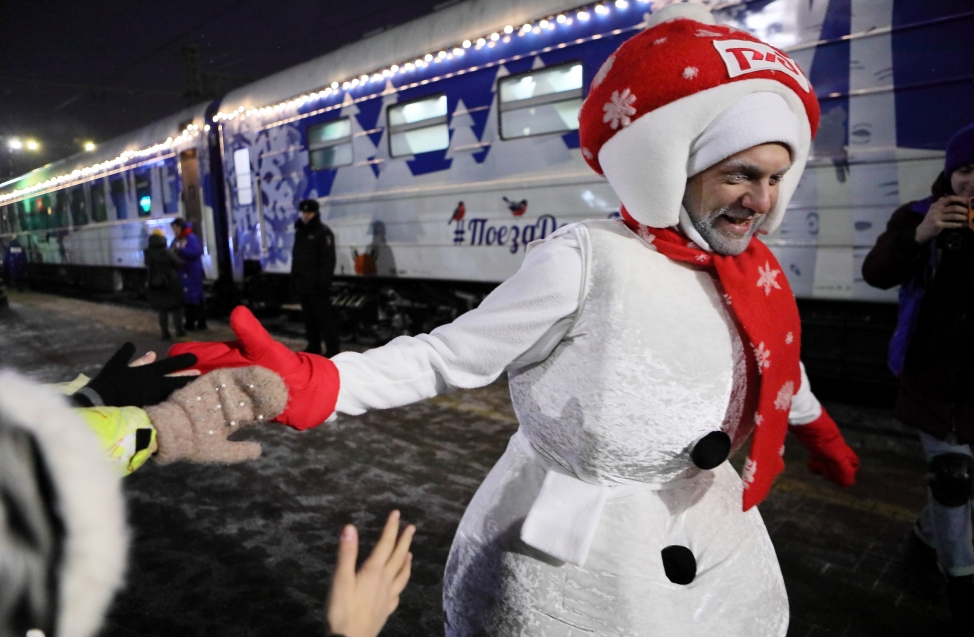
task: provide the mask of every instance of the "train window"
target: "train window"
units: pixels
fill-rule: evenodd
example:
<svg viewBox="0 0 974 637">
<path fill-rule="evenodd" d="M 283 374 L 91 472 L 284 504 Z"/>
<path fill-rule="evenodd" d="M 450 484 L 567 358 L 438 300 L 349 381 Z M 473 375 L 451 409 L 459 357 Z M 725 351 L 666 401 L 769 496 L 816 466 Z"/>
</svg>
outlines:
<svg viewBox="0 0 974 637">
<path fill-rule="evenodd" d="M 57 227 L 57 219 L 55 218 L 51 199 L 51 195 L 42 195 L 37 200 L 37 209 L 40 216 L 41 226 L 46 229 L 53 229 Z"/>
<path fill-rule="evenodd" d="M 89 222 L 88 213 L 83 185 L 70 190 L 70 210 L 74 226 L 80 226 L 85 225 Z"/>
<path fill-rule="evenodd" d="M 253 184 L 250 161 L 250 153 L 249 148 L 241 148 L 233 152 L 234 169 L 236 177 L 237 195 L 238 205 L 244 206 L 253 204 Z"/>
<path fill-rule="evenodd" d="M 124 220 L 128 218 L 128 214 L 126 192 L 124 176 L 119 175 L 115 178 L 109 180 L 110 195 L 116 210 L 116 218 L 119 220 Z"/>
<path fill-rule="evenodd" d="M 351 164 L 353 160 L 351 126 L 350 119 L 346 117 L 340 119 L 309 127 L 307 133 L 308 137 L 309 163 L 312 170 L 323 170 Z"/>
<path fill-rule="evenodd" d="M 152 207 L 151 186 L 151 176 L 148 169 L 136 172 L 135 177 L 136 200 L 138 216 L 143 217 L 151 216 Z"/>
<path fill-rule="evenodd" d="M 56 223 L 57 227 L 65 228 L 70 225 L 70 209 L 68 193 L 66 190 L 61 190 L 56 193 L 55 200 L 55 209 Z"/>
<path fill-rule="evenodd" d="M 177 165 L 175 160 L 167 160 L 161 168 L 163 208 L 163 214 L 174 214 L 179 212 L 179 178 Z"/>
<path fill-rule="evenodd" d="M 579 129 L 578 116 L 582 101 L 582 66 L 579 62 L 553 67 L 501 79 L 499 85 L 500 132 L 503 140 L 544 134 L 564 132 Z"/>
<path fill-rule="evenodd" d="M 393 157 L 418 154 L 448 148 L 450 140 L 447 122 L 447 99 L 445 95 L 435 95 L 392 106 L 388 110 L 390 152 Z"/>
<path fill-rule="evenodd" d="M 100 180 L 91 183 L 90 187 L 91 209 L 91 214 L 93 222 L 103 222 L 107 220 L 107 209 L 104 182 Z"/>
</svg>

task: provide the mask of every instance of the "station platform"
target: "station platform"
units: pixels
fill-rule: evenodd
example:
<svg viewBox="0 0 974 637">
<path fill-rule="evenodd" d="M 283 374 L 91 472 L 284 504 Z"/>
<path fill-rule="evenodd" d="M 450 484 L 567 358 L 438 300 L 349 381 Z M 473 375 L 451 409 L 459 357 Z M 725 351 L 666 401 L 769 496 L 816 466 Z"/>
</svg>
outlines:
<svg viewBox="0 0 974 637">
<path fill-rule="evenodd" d="M 441 578 L 453 535 L 467 503 L 517 427 L 504 379 L 479 390 L 459 392 L 403 408 L 349 417 L 301 433 L 275 424 L 244 430 L 238 437 L 262 443 L 262 458 L 230 467 L 182 464 L 158 466 L 151 462 L 123 481 L 133 539 L 126 589 L 116 598 L 102 636 L 160 635 L 323 635 L 324 601 L 331 575 L 338 533 L 345 522 L 357 524 L 366 550 L 371 548 L 389 509 L 400 508 L 406 521 L 417 524 L 412 578 L 382 636 L 442 635 Z M 792 438 L 786 448 L 786 470 L 760 508 L 779 557 L 791 604 L 790 637 L 946 635 L 950 629 L 946 598 L 931 600 L 911 591 L 903 553 L 914 516 L 925 502 L 925 467 L 914 433 L 898 425 L 886 410 L 825 402 L 863 462 L 857 485 L 843 490 L 805 471 L 804 449 Z M 140 351 L 165 352 L 153 312 L 47 295 L 11 291 L 9 309 L 0 310 L 0 363 L 44 382 L 66 381 L 81 373 L 93 375 L 123 341 L 132 340 Z M 191 334 L 197 340 L 231 340 L 230 328 L 213 321 L 210 331 Z M 282 339 L 295 350 L 305 346 L 302 340 Z"/>
</svg>

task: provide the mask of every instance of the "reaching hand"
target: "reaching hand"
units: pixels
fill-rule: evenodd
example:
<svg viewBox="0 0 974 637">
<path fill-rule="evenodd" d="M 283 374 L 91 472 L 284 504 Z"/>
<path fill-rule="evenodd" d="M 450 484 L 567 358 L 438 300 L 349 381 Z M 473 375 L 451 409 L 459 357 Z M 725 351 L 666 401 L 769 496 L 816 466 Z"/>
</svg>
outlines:
<svg viewBox="0 0 974 637">
<path fill-rule="evenodd" d="M 923 244 L 936 237 L 945 229 L 961 228 L 967 225 L 968 200 L 958 196 L 945 196 L 933 203 L 916 230 L 915 237 L 917 243 Z"/>
<path fill-rule="evenodd" d="M 170 348 L 170 355 L 192 353 L 199 359 L 193 367 L 205 373 L 214 369 L 255 365 L 267 368 L 281 376 L 288 388 L 289 396 L 287 407 L 275 420 L 298 429 L 306 429 L 322 424 L 334 411 L 339 389 L 339 376 L 336 366 L 327 358 L 312 354 L 293 352 L 284 345 L 275 341 L 246 307 L 239 306 L 231 312 L 230 323 L 239 340 L 222 343 L 179 343 Z"/>
<path fill-rule="evenodd" d="M 119 407 L 130 406 L 141 407 L 162 402 L 173 392 L 192 381 L 192 377 L 170 375 L 191 366 L 197 362 L 196 356 L 188 354 L 167 358 L 153 363 L 154 355 L 145 355 L 130 366 L 129 362 L 135 352 L 135 345 L 128 341 L 111 357 L 94 379 L 78 392 L 77 396 L 82 396 L 95 406 L 99 399 L 102 405 Z"/>
<path fill-rule="evenodd" d="M 145 410 L 157 432 L 158 452 L 155 458 L 161 464 L 182 460 L 199 462 L 228 464 L 253 459 L 261 455 L 261 445 L 255 442 L 232 442 L 227 438 L 240 428 L 269 421 L 283 409 L 287 399 L 287 389 L 279 376 L 261 366 L 218 370 L 200 377 L 185 387 L 174 392 L 166 402 L 153 406 L 147 406 Z"/>
<path fill-rule="evenodd" d="M 396 539 L 400 516 L 398 511 L 393 511 L 389 516 L 379 541 L 357 573 L 355 569 L 358 550 L 358 536 L 354 526 L 348 524 L 343 530 L 339 542 L 337 563 L 327 606 L 327 617 L 331 634 L 346 637 L 376 637 L 390 615 L 398 606 L 400 594 L 404 589 L 410 577 L 412 556 L 408 550 L 416 527 L 408 525 Z"/>
<path fill-rule="evenodd" d="M 816 420 L 804 425 L 791 425 L 789 429 L 809 451 L 807 467 L 812 473 L 819 475 L 840 486 L 853 486 L 860 463 L 858 456 L 846 443 L 836 424 L 823 408 L 821 414 Z"/>
</svg>

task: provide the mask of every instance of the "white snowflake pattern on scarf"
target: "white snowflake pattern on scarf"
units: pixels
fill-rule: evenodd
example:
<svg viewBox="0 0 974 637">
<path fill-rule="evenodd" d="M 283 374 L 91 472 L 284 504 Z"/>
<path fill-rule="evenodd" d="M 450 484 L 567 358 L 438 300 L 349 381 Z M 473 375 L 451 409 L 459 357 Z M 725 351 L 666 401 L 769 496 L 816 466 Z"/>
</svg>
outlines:
<svg viewBox="0 0 974 637">
<path fill-rule="evenodd" d="M 777 410 L 786 411 L 790 409 L 794 392 L 794 385 L 793 381 L 787 381 L 779 391 L 775 399 L 774 405 Z"/>
<path fill-rule="evenodd" d="M 757 469 L 757 462 L 749 457 L 744 464 L 742 475 L 742 479 L 747 485 L 751 485 L 753 483 Z"/>
<path fill-rule="evenodd" d="M 764 342 L 760 342 L 757 346 L 751 345 L 755 355 L 759 374 L 763 373 L 763 369 L 766 369 L 770 367 L 770 363 L 771 351 L 765 347 Z"/>
<path fill-rule="evenodd" d="M 611 96 L 609 101 L 603 107 L 605 114 L 603 118 L 603 123 L 608 123 L 614 131 L 620 127 L 627 127 L 631 122 L 630 116 L 635 115 L 636 109 L 631 105 L 636 101 L 636 97 L 628 87 L 622 91 L 614 91 Z"/>
<path fill-rule="evenodd" d="M 763 287 L 765 292 L 766 296 L 770 295 L 770 291 L 772 288 L 782 290 L 781 285 L 777 282 L 776 278 L 781 272 L 780 270 L 771 268 L 770 264 L 767 260 L 765 266 L 758 266 L 759 278 L 757 282 L 757 287 Z"/>
</svg>

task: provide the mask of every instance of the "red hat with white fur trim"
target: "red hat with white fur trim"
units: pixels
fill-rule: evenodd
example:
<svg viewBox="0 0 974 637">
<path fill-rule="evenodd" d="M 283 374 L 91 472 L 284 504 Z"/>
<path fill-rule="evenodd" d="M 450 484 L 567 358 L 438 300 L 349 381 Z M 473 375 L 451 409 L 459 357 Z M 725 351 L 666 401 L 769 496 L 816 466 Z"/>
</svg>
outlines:
<svg viewBox="0 0 974 637">
<path fill-rule="evenodd" d="M 791 149 L 792 166 L 780 183 L 778 201 L 761 225 L 768 232 L 777 227 L 802 174 L 819 120 L 819 106 L 811 86 L 801 69 L 785 53 L 733 27 L 716 25 L 709 11 L 700 5 L 684 3 L 665 6 L 650 17 L 648 28 L 623 44 L 603 65 L 594 78 L 580 113 L 580 137 L 583 156 L 593 169 L 606 176 L 628 211 L 638 221 L 653 228 L 677 225 L 687 177 L 751 146 L 780 141 Z"/>
</svg>

